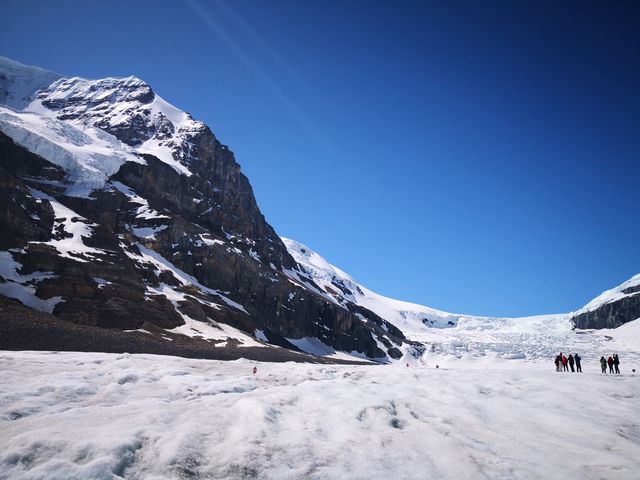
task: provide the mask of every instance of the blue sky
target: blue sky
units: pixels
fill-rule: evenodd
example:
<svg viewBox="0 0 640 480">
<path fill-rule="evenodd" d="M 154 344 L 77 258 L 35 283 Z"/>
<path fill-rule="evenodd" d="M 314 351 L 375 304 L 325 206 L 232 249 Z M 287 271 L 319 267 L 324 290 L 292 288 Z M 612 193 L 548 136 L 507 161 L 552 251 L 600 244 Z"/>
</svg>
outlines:
<svg viewBox="0 0 640 480">
<path fill-rule="evenodd" d="M 17 1 L 4 1 L 0 27 L 0 55 L 67 74 L 91 78 L 135 75 L 149 82 L 159 95 L 207 123 L 222 142 L 229 145 L 250 180 L 263 213 L 279 233 L 307 244 L 371 289 L 393 297 L 456 312 L 491 315 L 522 315 L 575 310 L 605 289 L 617 285 L 640 270 L 640 3 L 631 2 L 544 1 L 524 2 L 215 1 L 155 2 Z"/>
</svg>

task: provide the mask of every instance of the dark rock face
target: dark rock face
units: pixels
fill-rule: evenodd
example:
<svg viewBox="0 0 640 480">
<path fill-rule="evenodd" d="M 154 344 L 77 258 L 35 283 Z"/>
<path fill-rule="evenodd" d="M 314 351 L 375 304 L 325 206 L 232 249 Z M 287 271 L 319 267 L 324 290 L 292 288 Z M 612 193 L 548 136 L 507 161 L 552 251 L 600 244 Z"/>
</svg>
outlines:
<svg viewBox="0 0 640 480">
<path fill-rule="evenodd" d="M 623 293 L 631 294 L 613 302 L 605 304 L 592 311 L 584 312 L 572 318 L 577 328 L 588 329 L 616 328 L 626 323 L 640 318 L 640 286 L 623 290 Z"/>
<path fill-rule="evenodd" d="M 23 149 L 17 149 L 9 138 L 0 134 L 0 188 L 0 250 L 4 250 L 24 244 L 30 241 L 44 241 L 49 239 L 53 225 L 54 217 L 53 210 L 49 204 L 38 202 L 30 194 L 28 189 L 24 183 L 14 176 L 13 172 L 26 176 L 41 173 L 45 167 L 49 164 Z M 50 174 L 55 177 L 62 178 L 63 174 L 57 167 L 51 166 Z"/>
</svg>

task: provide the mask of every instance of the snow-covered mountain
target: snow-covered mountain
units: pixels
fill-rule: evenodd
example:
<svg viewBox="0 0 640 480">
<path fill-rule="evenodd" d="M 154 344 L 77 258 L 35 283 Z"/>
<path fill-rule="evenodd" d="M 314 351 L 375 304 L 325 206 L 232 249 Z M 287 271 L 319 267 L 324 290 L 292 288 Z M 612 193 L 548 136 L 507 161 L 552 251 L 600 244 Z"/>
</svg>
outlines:
<svg viewBox="0 0 640 480">
<path fill-rule="evenodd" d="M 70 78 L 0 57 L 0 296 L 0 314 L 3 318 L 0 348 L 36 348 L 163 353 L 212 358 L 238 358 L 300 359 L 286 349 L 334 358 L 366 358 L 386 362 L 426 351 L 460 356 L 466 352 L 481 356 L 490 351 L 506 358 L 541 358 L 563 345 L 581 345 L 582 339 L 573 333 L 574 322 L 580 328 L 612 328 L 640 317 L 640 275 L 604 294 L 576 313 L 509 319 L 454 314 L 385 297 L 369 290 L 301 243 L 279 237 L 260 212 L 249 183 L 230 150 L 219 142 L 207 126 L 159 97 L 146 82 L 134 77 L 93 80 Z M 9 303 L 7 298 L 16 299 L 33 310 Z"/>
<path fill-rule="evenodd" d="M 283 348 L 331 356 L 379 359 L 399 358 L 410 345 L 401 332 L 371 312 L 366 320 L 319 294 L 307 280 L 257 206 L 249 181 L 242 173 L 231 151 L 217 140 L 208 127 L 162 99 L 143 81 L 135 77 L 89 80 L 76 77 L 69 78 L 2 58 L 0 62 L 0 254 L 4 260 L 0 276 L 0 293 L 52 317 L 51 322 L 67 333 L 46 332 L 51 347 L 83 349 L 86 337 L 102 339 L 92 349 L 112 351 L 123 350 L 163 353 L 172 352 L 188 356 L 231 357 L 285 356 Z M 14 330 L 25 326 L 25 320 L 4 336 L 5 349 L 23 341 Z M 33 317 L 33 328 L 41 328 L 41 317 Z M 71 331 L 58 319 L 80 327 Z M 5 305 L 16 316 L 16 306 Z"/>
</svg>

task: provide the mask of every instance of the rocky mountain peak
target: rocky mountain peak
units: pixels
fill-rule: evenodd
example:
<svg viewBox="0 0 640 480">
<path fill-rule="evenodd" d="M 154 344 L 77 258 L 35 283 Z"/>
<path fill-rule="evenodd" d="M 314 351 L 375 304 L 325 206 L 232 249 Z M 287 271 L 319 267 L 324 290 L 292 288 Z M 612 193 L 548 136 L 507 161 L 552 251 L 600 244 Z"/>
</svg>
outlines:
<svg viewBox="0 0 640 480">
<path fill-rule="evenodd" d="M 176 108 L 156 95 L 149 85 L 135 76 L 123 78 L 108 78 L 96 80 L 88 80 L 77 77 L 60 79 L 38 92 L 36 102 L 28 109 L 36 111 L 51 110 L 59 120 L 73 120 L 97 127 L 113 135 L 128 146 L 141 148 L 143 153 L 153 147 L 168 146 L 172 154 L 179 153 L 180 147 L 179 143 L 187 138 L 205 129 L 204 124 L 195 121 L 186 113 Z M 147 141 L 152 141 L 155 145 L 142 146 Z M 172 137 L 182 137 L 176 138 L 169 142 Z"/>
<path fill-rule="evenodd" d="M 0 293 L 73 324 L 126 331 L 142 329 L 154 335 L 154 342 L 176 341 L 171 335 L 204 338 L 215 349 L 226 333 L 241 344 L 268 348 L 271 343 L 295 350 L 309 348 L 326 352 L 344 351 L 381 360 L 400 357 L 409 344 L 400 332 L 371 311 L 351 311 L 348 305 L 333 301 L 315 287 L 311 276 L 305 275 L 259 209 L 250 184 L 228 147 L 222 145 L 205 125 L 162 99 L 143 81 L 135 77 L 92 80 L 56 77 L 30 94 L 33 99 L 21 109 L 0 106 L 0 231 L 12 232 L 0 239 L 8 267 L 0 275 Z"/>
</svg>

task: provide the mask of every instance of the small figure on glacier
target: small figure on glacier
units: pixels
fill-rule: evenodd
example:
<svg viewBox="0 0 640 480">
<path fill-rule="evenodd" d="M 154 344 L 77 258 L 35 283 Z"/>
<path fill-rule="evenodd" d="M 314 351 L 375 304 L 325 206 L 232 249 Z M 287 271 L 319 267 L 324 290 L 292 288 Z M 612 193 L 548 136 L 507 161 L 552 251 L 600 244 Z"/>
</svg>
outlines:
<svg viewBox="0 0 640 480">
<path fill-rule="evenodd" d="M 614 367 L 614 361 L 612 357 L 613 356 L 609 356 L 607 360 L 607 363 L 609 367 L 609 373 L 613 374 L 614 372 L 613 365 Z"/>
<path fill-rule="evenodd" d="M 572 373 L 573 371 L 574 373 L 574 365 L 575 361 L 573 356 L 571 353 L 568 358 L 568 362 Z"/>
<path fill-rule="evenodd" d="M 574 356 L 576 368 L 576 372 L 582 373 L 581 364 L 581 357 L 576 353 L 575 352 Z"/>
<path fill-rule="evenodd" d="M 562 370 L 563 372 L 566 371 L 568 372 L 568 360 L 566 356 L 562 355 Z"/>
<path fill-rule="evenodd" d="M 555 357 L 555 361 L 554 361 L 556 368 L 556 372 L 560 372 L 561 371 L 560 367 L 561 363 L 561 354 L 560 354 Z"/>
<path fill-rule="evenodd" d="M 256 373 L 257 375 L 257 366 L 254 366 L 252 371 L 253 371 L 254 376 Z"/>
<path fill-rule="evenodd" d="M 620 374 L 619 365 L 620 363 L 619 358 L 617 354 L 614 354 L 613 357 L 613 362 L 616 374 Z"/>
<path fill-rule="evenodd" d="M 601 356 L 600 362 L 601 366 L 601 370 L 603 374 L 606 374 L 607 362 L 607 361 L 604 356 Z"/>
</svg>

